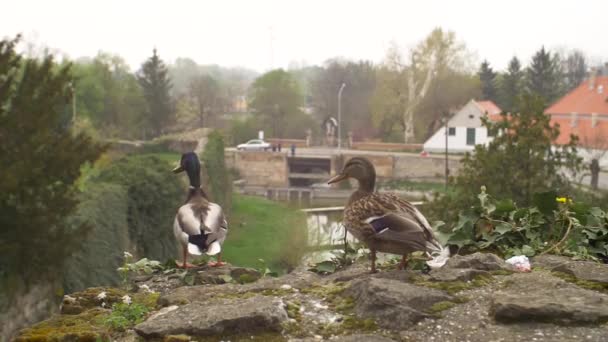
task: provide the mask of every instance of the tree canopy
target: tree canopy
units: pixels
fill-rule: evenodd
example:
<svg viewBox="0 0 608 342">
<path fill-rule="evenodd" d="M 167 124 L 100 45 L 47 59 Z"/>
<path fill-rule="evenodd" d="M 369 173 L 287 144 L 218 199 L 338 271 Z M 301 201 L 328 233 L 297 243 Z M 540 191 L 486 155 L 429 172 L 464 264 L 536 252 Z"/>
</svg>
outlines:
<svg viewBox="0 0 608 342">
<path fill-rule="evenodd" d="M 276 137 L 285 137 L 286 129 L 291 122 L 302 113 L 300 108 L 303 104 L 303 98 L 301 90 L 298 83 L 292 75 L 282 69 L 278 69 L 269 72 L 257 78 L 252 85 L 250 89 L 250 94 L 249 107 L 254 111 L 254 115 L 262 120 L 269 131 L 271 136 Z"/>
<path fill-rule="evenodd" d="M 153 54 L 142 66 L 138 73 L 137 78 L 142 88 L 147 105 L 147 109 L 146 114 L 153 133 L 156 136 L 160 135 L 173 120 L 173 107 L 172 100 L 170 96 L 171 82 L 168 75 L 168 69 L 158 55 L 155 48 Z"/>
<path fill-rule="evenodd" d="M 543 46 L 540 50 L 536 52 L 526 72 L 526 83 L 527 91 L 533 94 L 540 96 L 546 104 L 550 104 L 560 96 L 563 92 L 563 80 L 560 65 L 559 56 L 548 51 Z"/>
<path fill-rule="evenodd" d="M 487 60 L 484 60 L 481 65 L 478 73 L 481 83 L 482 96 L 481 100 L 490 100 L 496 102 L 497 98 L 496 82 L 496 78 L 497 74 L 492 68 Z"/>
<path fill-rule="evenodd" d="M 520 60 L 514 56 L 509 63 L 507 71 L 503 74 L 501 76 L 499 84 L 499 105 L 505 112 L 513 112 L 518 96 L 522 93 L 522 89 L 524 78 L 524 74 L 521 68 Z"/>
<path fill-rule="evenodd" d="M 82 164 L 96 160 L 104 148 L 82 133 L 71 133 L 71 84 L 73 80 L 69 63 L 59 67 L 50 56 L 37 60 L 24 58 L 15 51 L 19 38 L 0 41 L 0 104 L 0 162 L 3 168 L 0 180 L 0 241 L 0 274 L 19 274 L 25 277 L 35 277 L 44 272 L 56 270 L 76 248 L 86 230 L 86 225 L 70 226 L 63 220 L 75 210 L 77 203 L 75 182 L 80 177 Z"/>
</svg>

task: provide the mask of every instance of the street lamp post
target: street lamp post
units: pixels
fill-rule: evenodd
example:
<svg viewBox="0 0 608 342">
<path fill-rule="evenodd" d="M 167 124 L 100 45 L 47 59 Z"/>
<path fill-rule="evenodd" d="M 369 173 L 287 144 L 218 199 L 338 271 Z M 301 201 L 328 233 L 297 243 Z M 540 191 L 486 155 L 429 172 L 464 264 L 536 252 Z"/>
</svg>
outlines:
<svg viewBox="0 0 608 342">
<path fill-rule="evenodd" d="M 342 83 L 339 90 L 338 95 L 338 148 L 340 151 L 341 147 L 341 101 L 342 93 L 345 87 L 345 83 Z"/>
<path fill-rule="evenodd" d="M 447 192 L 448 184 L 449 173 L 448 152 L 448 144 L 449 128 L 448 123 L 449 119 L 449 115 L 447 111 L 444 118 L 445 128 L 445 189 Z"/>
</svg>

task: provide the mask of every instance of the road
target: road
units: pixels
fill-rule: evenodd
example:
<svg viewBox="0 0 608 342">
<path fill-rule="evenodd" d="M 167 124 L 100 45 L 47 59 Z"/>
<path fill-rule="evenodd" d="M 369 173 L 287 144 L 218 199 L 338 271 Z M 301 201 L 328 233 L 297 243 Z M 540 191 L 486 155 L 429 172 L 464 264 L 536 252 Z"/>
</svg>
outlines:
<svg viewBox="0 0 608 342">
<path fill-rule="evenodd" d="M 296 156 L 310 156 L 327 157 L 344 153 L 377 156 L 420 156 L 420 153 L 402 152 L 398 152 L 376 151 L 343 149 L 339 150 L 336 148 L 330 148 L 317 147 L 313 148 L 296 148 Z M 430 154 L 429 158 L 444 158 L 444 155 L 440 154 Z M 449 155 L 448 158 L 458 160 L 463 157 L 459 155 Z M 283 148 L 281 152 L 287 154 L 291 153 L 288 148 Z M 230 147 L 225 149 L 228 151 L 236 151 L 235 147 Z"/>
<path fill-rule="evenodd" d="M 608 172 L 600 172 L 598 182 L 598 187 L 601 189 L 607 190 L 608 188 Z M 586 185 L 590 185 L 590 176 L 585 176 L 587 177 L 583 177 L 582 183 Z"/>
</svg>

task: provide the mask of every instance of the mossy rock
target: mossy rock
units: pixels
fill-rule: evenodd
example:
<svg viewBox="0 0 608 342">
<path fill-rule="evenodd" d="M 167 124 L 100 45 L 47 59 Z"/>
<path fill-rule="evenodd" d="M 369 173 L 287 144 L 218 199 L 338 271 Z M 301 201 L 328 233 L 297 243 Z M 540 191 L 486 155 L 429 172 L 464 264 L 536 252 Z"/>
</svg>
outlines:
<svg viewBox="0 0 608 342">
<path fill-rule="evenodd" d="M 438 313 L 442 311 L 448 310 L 456 305 L 457 304 L 451 301 L 442 301 L 436 303 L 431 306 L 428 310 L 430 313 Z"/>
<path fill-rule="evenodd" d="M 192 340 L 190 336 L 186 335 L 169 335 L 164 337 L 163 342 L 187 342 Z"/>
<path fill-rule="evenodd" d="M 39 323 L 29 328 L 22 330 L 16 340 L 18 342 L 67 341 L 74 342 L 89 342 L 110 341 L 109 331 L 105 328 L 103 323 L 109 314 L 109 310 L 98 308 L 94 308 L 75 315 L 56 315 L 49 319 Z"/>
<path fill-rule="evenodd" d="M 428 287 L 444 291 L 451 295 L 458 293 L 458 292 L 474 288 L 482 287 L 487 285 L 491 282 L 493 278 L 488 276 L 476 276 L 473 280 L 465 282 L 463 281 L 431 281 L 418 279 L 413 283 L 416 285 Z"/>
<path fill-rule="evenodd" d="M 575 276 L 574 275 L 558 271 L 551 271 L 551 274 L 556 277 L 560 278 L 566 281 L 574 284 L 578 286 L 586 289 L 593 290 L 601 292 L 608 294 L 608 283 L 602 283 L 588 280 L 580 279 Z"/>
<path fill-rule="evenodd" d="M 110 308 L 115 303 L 122 302 L 122 297 L 127 293 L 119 289 L 112 288 L 94 287 L 96 288 L 91 288 L 65 296 L 62 304 L 61 313 L 71 315 L 79 314 L 89 309 L 97 307 L 102 307 L 102 304 L 105 303 L 105 307 Z M 105 292 L 105 298 L 101 299 L 98 297 L 101 292 Z"/>
<path fill-rule="evenodd" d="M 156 309 L 158 305 L 157 303 L 160 296 L 160 294 L 156 292 L 152 293 L 144 293 L 140 292 L 133 295 L 132 298 L 134 303 L 138 303 L 143 305 L 147 307 L 148 309 L 152 310 Z"/>
</svg>

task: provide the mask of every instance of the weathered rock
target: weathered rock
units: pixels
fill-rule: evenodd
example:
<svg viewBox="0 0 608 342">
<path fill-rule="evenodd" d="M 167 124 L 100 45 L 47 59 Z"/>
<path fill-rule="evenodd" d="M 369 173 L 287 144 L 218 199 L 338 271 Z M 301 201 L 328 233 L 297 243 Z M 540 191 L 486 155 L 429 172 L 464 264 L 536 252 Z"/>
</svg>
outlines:
<svg viewBox="0 0 608 342">
<path fill-rule="evenodd" d="M 62 303 L 61 310 L 61 314 L 70 314 L 72 315 L 79 314 L 90 308 L 100 307 L 110 308 L 114 303 L 121 302 L 123 297 L 127 292 L 114 288 L 109 288 L 97 287 L 95 288 L 89 288 L 85 290 L 64 296 Z"/>
<path fill-rule="evenodd" d="M 393 270 L 391 271 L 386 271 L 377 273 L 372 275 L 373 278 L 384 279 L 388 279 L 395 280 L 403 282 L 411 282 L 413 278 L 417 277 L 417 275 L 414 271 L 404 270 Z"/>
<path fill-rule="evenodd" d="M 259 280 L 262 276 L 260 272 L 252 268 L 247 268 L 239 267 L 231 270 L 230 275 L 234 280 L 240 283 L 250 283 Z"/>
<path fill-rule="evenodd" d="M 345 282 L 353 280 L 363 276 L 369 276 L 370 272 L 366 264 L 361 263 L 359 264 L 355 264 L 347 268 L 334 273 L 325 277 L 326 280 L 336 282 Z"/>
<path fill-rule="evenodd" d="M 608 287 L 608 264 L 597 263 L 597 262 L 574 260 L 566 257 L 553 255 L 544 255 L 533 258 L 533 265 L 538 266 L 553 271 L 565 273 L 573 276 L 581 280 L 589 281 L 601 284 Z"/>
<path fill-rule="evenodd" d="M 499 322 L 545 322 L 567 324 L 578 324 L 599 323 L 608 321 L 608 295 L 581 288 L 554 277 L 549 277 L 546 273 L 536 272 L 537 273 L 519 274 L 511 275 L 504 290 L 493 295 L 490 313 Z"/>
<path fill-rule="evenodd" d="M 476 277 L 481 276 L 492 276 L 489 272 L 481 270 L 476 269 L 464 268 L 442 268 L 433 270 L 430 273 L 431 280 L 438 281 L 468 281 L 472 280 Z"/>
<path fill-rule="evenodd" d="M 350 288 L 346 290 L 345 294 L 353 297 L 355 301 L 355 311 L 359 317 L 374 318 L 379 326 L 392 329 L 404 329 L 425 318 L 432 317 L 426 311 L 434 304 L 439 302 L 452 300 L 451 296 L 441 291 L 424 287 L 417 286 L 399 281 L 387 279 L 370 278 L 355 281 Z"/>
<path fill-rule="evenodd" d="M 277 332 L 281 330 L 281 324 L 288 319 L 282 300 L 273 297 L 255 296 L 247 299 L 231 299 L 215 300 L 207 302 L 195 302 L 149 319 L 133 328 L 139 335 L 148 338 L 156 338 L 171 335 L 207 336 L 216 335 L 222 336 L 236 334 L 245 334 L 269 331 Z"/>
<path fill-rule="evenodd" d="M 550 270 L 560 265 L 565 264 L 572 262 L 572 259 L 564 256 L 552 255 L 539 255 L 541 256 L 536 256 L 531 259 L 531 263 L 533 267 L 538 267 L 545 268 Z"/>
<path fill-rule="evenodd" d="M 439 269 L 439 271 L 450 268 L 455 268 L 459 269 L 464 268 L 487 271 L 506 270 L 512 271 L 514 268 L 499 257 L 490 253 L 480 253 L 479 252 L 472 254 L 463 256 L 457 255 L 449 259 L 445 266 Z"/>
<path fill-rule="evenodd" d="M 391 339 L 380 335 L 364 334 L 360 334 L 362 335 L 356 334 L 358 335 L 339 336 L 330 339 L 333 342 L 395 342 Z M 307 338 L 303 339 L 290 339 L 289 342 L 317 342 L 320 340 L 313 338 Z"/>
<path fill-rule="evenodd" d="M 300 289 L 309 287 L 318 282 L 320 278 L 317 274 L 306 271 L 299 271 L 277 278 L 263 278 L 256 282 L 249 284 L 240 285 L 236 284 L 212 285 L 203 285 L 183 287 L 179 287 L 160 297 L 158 303 L 162 306 L 177 305 L 181 305 L 196 301 L 204 301 L 215 296 L 223 294 L 235 295 L 250 292 L 257 292 L 277 290 L 281 290 L 281 286 L 285 284 L 289 284 L 296 289 Z"/>
</svg>

